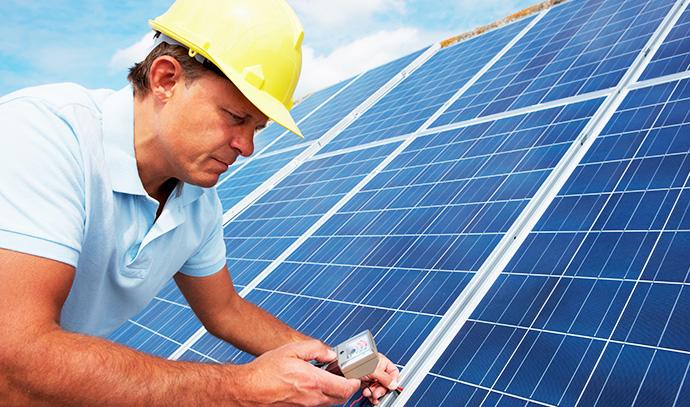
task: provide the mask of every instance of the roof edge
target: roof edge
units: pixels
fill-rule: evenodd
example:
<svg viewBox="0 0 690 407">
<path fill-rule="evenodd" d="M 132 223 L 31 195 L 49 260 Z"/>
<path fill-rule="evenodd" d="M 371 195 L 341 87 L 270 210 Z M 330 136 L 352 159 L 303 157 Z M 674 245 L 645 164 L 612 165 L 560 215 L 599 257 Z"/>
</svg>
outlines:
<svg viewBox="0 0 690 407">
<path fill-rule="evenodd" d="M 484 33 L 503 26 L 536 13 L 565 1 L 566 0 L 547 0 L 540 3 L 496 21 L 470 31 L 440 42 L 442 48 L 444 48 L 469 39 Z"/>
</svg>

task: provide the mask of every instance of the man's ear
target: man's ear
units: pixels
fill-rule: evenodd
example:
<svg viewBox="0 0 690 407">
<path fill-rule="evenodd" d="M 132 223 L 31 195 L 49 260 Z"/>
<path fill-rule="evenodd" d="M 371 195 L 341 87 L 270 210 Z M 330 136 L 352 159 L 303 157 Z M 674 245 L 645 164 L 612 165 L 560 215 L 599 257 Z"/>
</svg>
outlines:
<svg viewBox="0 0 690 407">
<path fill-rule="evenodd" d="M 159 101 L 163 103 L 167 102 L 172 95 L 176 88 L 176 85 L 184 82 L 181 65 L 176 59 L 168 55 L 164 55 L 155 59 L 151 65 L 149 76 L 149 81 L 151 88 L 152 95 Z"/>
</svg>

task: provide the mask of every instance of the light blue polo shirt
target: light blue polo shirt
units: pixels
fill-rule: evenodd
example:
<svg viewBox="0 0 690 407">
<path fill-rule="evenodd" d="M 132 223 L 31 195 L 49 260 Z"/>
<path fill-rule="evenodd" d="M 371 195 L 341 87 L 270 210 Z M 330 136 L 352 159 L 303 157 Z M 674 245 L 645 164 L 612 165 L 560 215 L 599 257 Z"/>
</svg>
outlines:
<svg viewBox="0 0 690 407">
<path fill-rule="evenodd" d="M 0 98 L 0 247 L 60 261 L 76 267 L 75 279 L 61 314 L 61 326 L 69 331 L 104 337 L 143 309 L 177 271 L 196 277 L 217 273 L 225 264 L 225 249 L 222 233 L 222 208 L 215 190 L 179 183 L 168 200 L 159 218 L 155 220 L 158 203 L 147 194 L 139 178 L 133 144 L 133 94 L 130 86 L 118 92 L 107 90 L 88 90 L 73 84 L 58 84 L 25 89 Z"/>
</svg>

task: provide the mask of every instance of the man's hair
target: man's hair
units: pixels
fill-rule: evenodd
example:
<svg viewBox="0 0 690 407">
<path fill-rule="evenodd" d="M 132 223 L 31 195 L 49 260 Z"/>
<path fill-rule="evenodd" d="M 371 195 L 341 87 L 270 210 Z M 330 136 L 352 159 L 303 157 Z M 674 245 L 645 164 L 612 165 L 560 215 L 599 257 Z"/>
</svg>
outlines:
<svg viewBox="0 0 690 407">
<path fill-rule="evenodd" d="M 150 71 L 153 61 L 160 56 L 168 55 L 174 58 L 180 63 L 185 80 L 186 86 L 195 80 L 210 71 L 225 77 L 225 75 L 214 65 L 207 61 L 202 64 L 194 58 L 189 56 L 189 50 L 182 46 L 162 42 L 153 49 L 143 61 L 135 64 L 130 70 L 127 78 L 132 84 L 135 95 L 144 97 L 151 91 L 149 81 Z"/>
</svg>

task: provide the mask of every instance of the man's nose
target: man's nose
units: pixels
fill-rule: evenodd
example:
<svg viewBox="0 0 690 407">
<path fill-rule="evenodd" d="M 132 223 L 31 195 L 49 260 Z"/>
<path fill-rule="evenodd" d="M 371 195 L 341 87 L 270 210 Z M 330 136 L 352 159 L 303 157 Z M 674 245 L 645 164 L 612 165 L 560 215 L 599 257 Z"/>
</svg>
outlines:
<svg viewBox="0 0 690 407">
<path fill-rule="evenodd" d="M 254 145 L 253 140 L 254 134 L 253 130 L 249 131 L 249 130 L 242 129 L 241 133 L 236 135 L 232 140 L 230 144 L 231 147 L 239 151 L 240 155 L 247 157 L 252 156 L 254 149 Z"/>
</svg>

